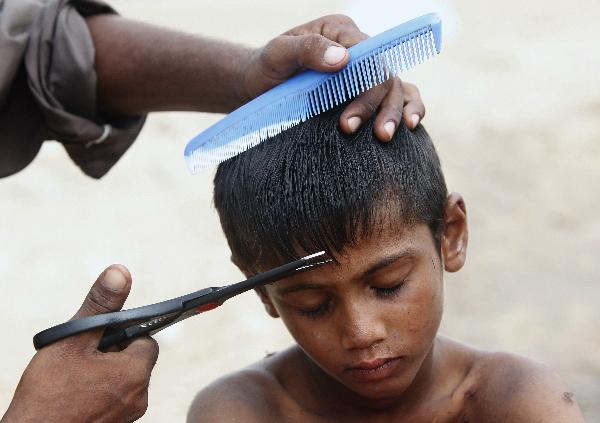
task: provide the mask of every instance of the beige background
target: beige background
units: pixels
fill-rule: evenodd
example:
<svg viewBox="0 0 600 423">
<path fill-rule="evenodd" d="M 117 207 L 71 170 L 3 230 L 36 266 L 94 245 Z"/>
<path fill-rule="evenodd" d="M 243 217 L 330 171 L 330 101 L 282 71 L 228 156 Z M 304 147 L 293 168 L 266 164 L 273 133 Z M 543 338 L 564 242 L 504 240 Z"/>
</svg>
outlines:
<svg viewBox="0 0 600 423">
<path fill-rule="evenodd" d="M 284 30 L 324 14 L 346 11 L 368 32 L 374 33 L 419 14 L 439 10 L 447 28 L 443 54 L 404 77 L 419 84 L 428 109 L 426 124 L 438 147 L 450 189 L 463 193 L 468 203 L 471 233 L 469 257 L 465 270 L 447 277 L 447 303 L 442 332 L 465 342 L 491 349 L 510 350 L 547 362 L 559 372 L 576 394 L 590 422 L 600 422 L 600 314 L 599 310 L 600 184 L 600 59 L 598 55 L 600 4 L 595 0 L 482 2 L 473 0 L 405 2 L 401 1 L 197 1 L 119 0 L 112 3 L 126 16 L 257 46 Z M 0 366 L 0 411 L 6 408 L 21 373 L 33 353 L 31 338 L 34 333 L 73 314 L 94 278 L 108 263 L 125 263 L 135 276 L 129 307 L 178 296 L 206 286 L 234 281 L 242 277 L 228 261 L 228 250 L 211 205 L 211 172 L 192 177 L 185 168 L 182 153 L 186 141 L 219 117 L 210 115 L 165 113 L 152 116 L 138 141 L 111 173 L 100 182 L 86 178 L 70 163 L 61 147 L 48 142 L 32 166 L 15 176 L 0 181 L 0 255 L 2 360 Z M 159 335 L 161 355 L 152 380 L 149 411 L 142 422 L 181 421 L 196 391 L 221 374 L 235 370 L 291 343 L 281 323 L 266 317 L 252 293 L 232 300 L 219 310 L 183 323 Z"/>
</svg>

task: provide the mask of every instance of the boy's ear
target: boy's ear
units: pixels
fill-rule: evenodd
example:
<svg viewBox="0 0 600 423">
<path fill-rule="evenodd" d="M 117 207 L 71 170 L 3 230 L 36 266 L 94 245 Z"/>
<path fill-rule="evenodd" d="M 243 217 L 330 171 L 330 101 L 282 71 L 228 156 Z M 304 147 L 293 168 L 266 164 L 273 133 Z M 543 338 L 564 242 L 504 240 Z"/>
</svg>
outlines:
<svg viewBox="0 0 600 423">
<path fill-rule="evenodd" d="M 461 269 L 465 263 L 468 240 L 468 232 L 466 210 L 464 200 L 460 194 L 455 193 L 451 193 L 447 199 L 444 218 L 444 228 L 441 243 L 441 250 L 445 270 L 449 272 L 455 272 Z"/>
<path fill-rule="evenodd" d="M 278 319 L 279 315 L 268 294 L 265 287 L 262 286 L 255 288 L 255 291 L 261 300 L 266 311 L 270 316 Z"/>
<path fill-rule="evenodd" d="M 255 288 L 255 292 L 257 293 L 267 312 L 271 317 L 275 318 L 280 317 L 270 298 L 264 286 L 261 287 Z M 232 262 L 247 278 L 253 275 L 247 270 L 236 257 L 232 254 L 230 258 Z"/>
</svg>

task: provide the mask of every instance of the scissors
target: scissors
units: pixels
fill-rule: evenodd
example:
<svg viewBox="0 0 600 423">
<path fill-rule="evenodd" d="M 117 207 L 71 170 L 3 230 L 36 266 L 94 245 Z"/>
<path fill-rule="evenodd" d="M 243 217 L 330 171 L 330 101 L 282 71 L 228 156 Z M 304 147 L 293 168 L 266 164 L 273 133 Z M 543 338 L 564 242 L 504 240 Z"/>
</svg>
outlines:
<svg viewBox="0 0 600 423">
<path fill-rule="evenodd" d="M 109 347 L 140 336 L 153 335 L 169 326 L 196 315 L 213 309 L 221 305 L 227 300 L 246 291 L 325 264 L 333 261 L 325 252 L 321 251 L 251 277 L 243 281 L 222 287 L 209 287 L 196 292 L 172 299 L 157 303 L 132 309 L 90 316 L 66 322 L 40 332 L 34 336 L 33 341 L 36 351 L 62 339 L 92 330 L 106 329 L 97 348 L 104 351 Z"/>
</svg>

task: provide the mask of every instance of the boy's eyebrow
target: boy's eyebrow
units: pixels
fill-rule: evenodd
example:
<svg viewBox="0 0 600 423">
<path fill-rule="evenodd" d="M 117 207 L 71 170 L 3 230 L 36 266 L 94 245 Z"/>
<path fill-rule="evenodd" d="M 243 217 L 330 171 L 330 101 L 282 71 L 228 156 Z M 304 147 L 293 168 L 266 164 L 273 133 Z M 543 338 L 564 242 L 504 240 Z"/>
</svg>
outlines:
<svg viewBox="0 0 600 423">
<path fill-rule="evenodd" d="M 280 295 L 284 295 L 302 290 L 315 289 L 319 289 L 323 288 L 323 284 L 311 283 L 299 283 L 292 285 L 283 289 L 279 292 Z"/>
<path fill-rule="evenodd" d="M 404 251 L 397 252 L 382 259 L 371 266 L 370 268 L 363 272 L 362 277 L 366 277 L 371 276 L 377 272 L 393 264 L 402 259 L 415 256 L 412 250 L 402 250 Z M 324 287 L 324 284 L 314 283 L 305 283 L 301 282 L 285 288 L 280 291 L 278 295 L 285 295 L 294 292 L 311 289 L 320 289 Z"/>
<path fill-rule="evenodd" d="M 380 260 L 363 273 L 363 277 L 370 276 L 382 269 L 391 265 L 400 260 L 409 257 L 411 257 L 415 254 L 410 250 L 405 250 L 403 251 L 397 252 Z"/>
</svg>

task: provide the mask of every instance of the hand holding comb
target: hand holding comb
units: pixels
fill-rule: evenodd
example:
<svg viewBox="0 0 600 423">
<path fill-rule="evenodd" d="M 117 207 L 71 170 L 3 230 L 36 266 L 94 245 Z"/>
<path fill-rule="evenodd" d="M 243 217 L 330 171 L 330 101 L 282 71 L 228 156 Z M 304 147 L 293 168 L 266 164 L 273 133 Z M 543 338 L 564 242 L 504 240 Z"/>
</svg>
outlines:
<svg viewBox="0 0 600 423">
<path fill-rule="evenodd" d="M 349 48 L 350 59 L 346 67 L 335 73 L 324 73 L 310 70 L 302 72 L 235 110 L 191 140 L 185 148 L 185 156 L 188 166 L 193 173 L 220 163 L 297 124 L 341 104 L 419 64 L 441 51 L 441 19 L 435 14 L 428 14 L 407 22 L 357 44 Z"/>
</svg>

